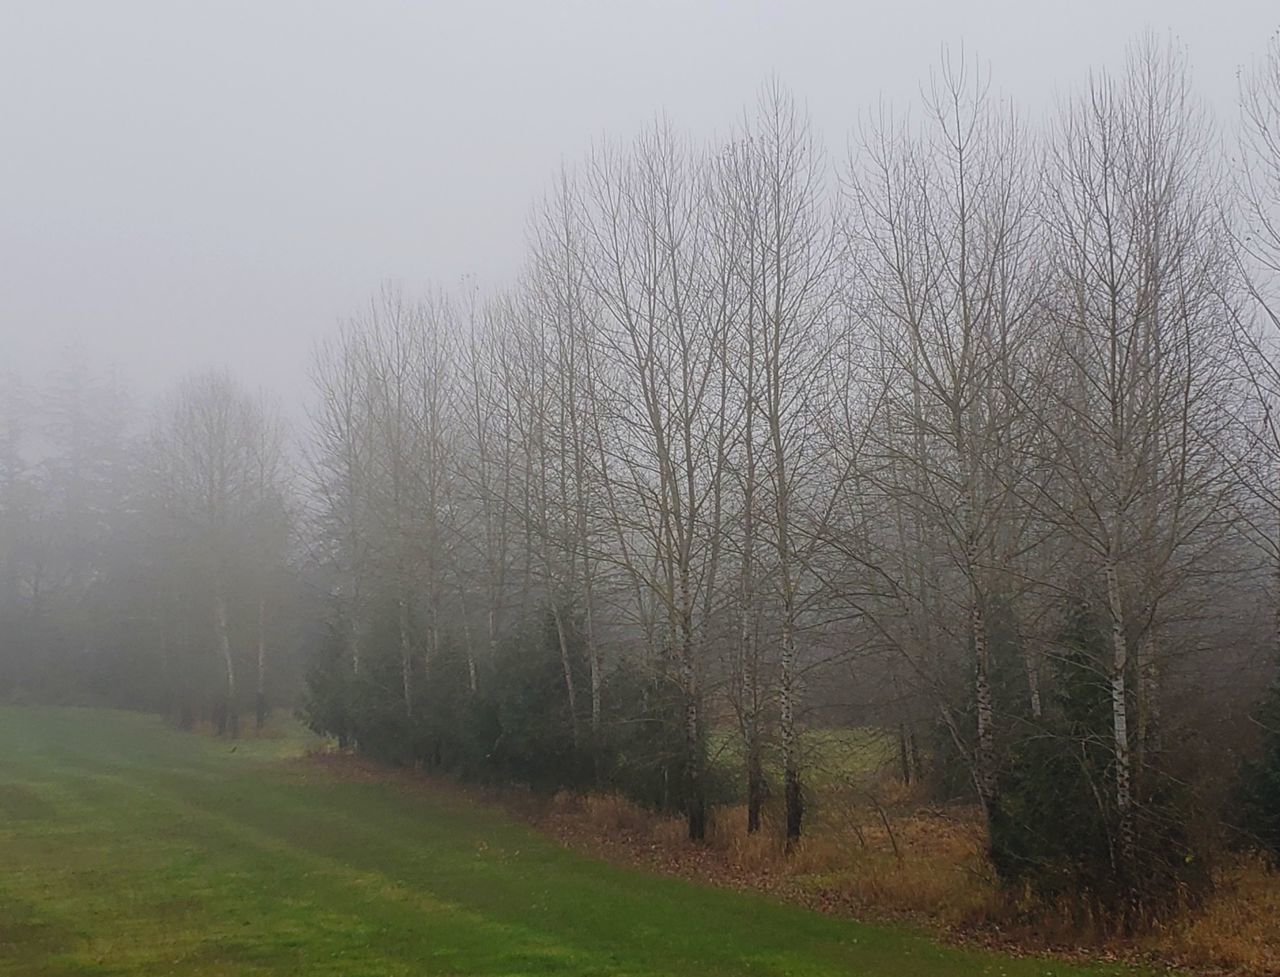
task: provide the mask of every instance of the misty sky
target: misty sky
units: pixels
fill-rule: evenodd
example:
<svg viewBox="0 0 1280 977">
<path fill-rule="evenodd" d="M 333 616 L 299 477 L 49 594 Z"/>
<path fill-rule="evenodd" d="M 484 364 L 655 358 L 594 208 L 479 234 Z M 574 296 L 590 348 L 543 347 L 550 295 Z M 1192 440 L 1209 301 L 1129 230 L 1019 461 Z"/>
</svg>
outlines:
<svg viewBox="0 0 1280 977">
<path fill-rule="evenodd" d="M 0 376 L 11 363 L 38 381 L 60 350 L 74 343 L 148 397 L 187 371 L 221 364 L 288 401 L 303 397 L 312 342 L 362 305 L 383 279 L 450 285 L 469 275 L 490 286 L 513 278 L 521 259 L 526 214 L 562 160 L 574 161 L 601 133 L 628 136 L 659 112 L 699 135 L 726 128 L 772 72 L 807 102 L 834 155 L 842 155 L 850 125 L 880 96 L 900 103 L 912 97 L 945 43 L 960 44 L 990 65 L 996 86 L 1035 110 L 1096 66 L 1119 66 L 1125 45 L 1144 28 L 1171 33 L 1188 48 L 1200 90 L 1227 118 L 1233 111 L 1236 68 L 1256 56 L 1280 23 L 1277 0 L 1131 0 L 867 2 L 515 2 L 207 0 L 200 2 L 0 0 Z"/>
</svg>

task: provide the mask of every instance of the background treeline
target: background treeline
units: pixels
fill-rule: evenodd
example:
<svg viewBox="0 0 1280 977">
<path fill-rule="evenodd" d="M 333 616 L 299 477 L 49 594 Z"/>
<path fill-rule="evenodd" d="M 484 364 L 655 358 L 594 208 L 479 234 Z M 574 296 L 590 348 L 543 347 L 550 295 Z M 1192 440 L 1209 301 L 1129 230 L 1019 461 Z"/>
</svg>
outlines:
<svg viewBox="0 0 1280 977">
<path fill-rule="evenodd" d="M 1182 53 L 1150 38 L 1040 119 L 1026 120 L 967 65 L 944 59 L 908 116 L 878 109 L 859 126 L 846 158 L 829 158 L 799 104 L 773 83 L 725 138 L 707 146 L 657 124 L 631 142 L 607 142 L 560 175 L 531 218 L 527 267 L 509 292 L 409 295 L 388 286 L 315 356 L 316 395 L 294 482 L 270 411 L 222 375 L 191 379 L 156 413 L 146 437 L 126 440 L 97 408 L 77 428 L 67 399 L 53 397 L 45 461 L 25 463 L 11 404 L 3 460 L 5 684 L 32 696 L 75 689 L 236 729 L 238 714 L 296 686 L 296 648 L 306 649 L 305 714 L 314 727 L 378 758 L 541 787 L 608 787 L 686 815 L 691 838 L 705 834 L 709 805 L 744 797 L 750 831 L 774 803 L 788 840 L 806 828 L 806 727 L 859 724 L 897 737 L 901 778 L 980 808 L 998 874 L 1014 890 L 1129 921 L 1195 900 L 1210 883 L 1215 853 L 1242 843 L 1280 852 L 1280 691 L 1271 685 L 1280 653 L 1280 358 L 1275 287 L 1280 269 L 1280 48 L 1275 41 L 1242 84 L 1242 122 L 1222 131 L 1195 96 Z"/>
<path fill-rule="evenodd" d="M 114 378 L 96 375 L 78 354 L 70 353 L 65 368 L 40 392 L 11 376 L 6 378 L 0 410 L 0 693 L 6 700 L 121 706 L 162 711 L 184 727 L 211 722 L 219 732 L 237 734 L 242 710 L 252 712 L 261 726 L 271 703 L 295 697 L 300 686 L 300 614 L 307 606 L 296 526 L 296 501 L 279 421 L 267 403 L 244 391 L 226 374 L 212 373 L 185 379 L 148 417 L 141 416 Z"/>
</svg>

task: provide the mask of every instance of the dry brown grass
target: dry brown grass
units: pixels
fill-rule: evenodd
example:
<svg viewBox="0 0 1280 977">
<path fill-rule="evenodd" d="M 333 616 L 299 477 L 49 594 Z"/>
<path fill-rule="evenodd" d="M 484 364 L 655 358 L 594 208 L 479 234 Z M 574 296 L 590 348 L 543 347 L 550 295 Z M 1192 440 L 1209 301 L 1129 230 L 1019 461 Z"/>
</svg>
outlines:
<svg viewBox="0 0 1280 977">
<path fill-rule="evenodd" d="M 766 818 L 762 830 L 751 834 L 746 831 L 747 810 L 745 805 L 717 808 L 709 819 L 707 843 L 709 847 L 720 855 L 735 872 L 744 875 L 776 875 L 786 867 L 785 848 L 781 831 L 772 818 Z"/>
<path fill-rule="evenodd" d="M 953 813 L 927 810 L 891 815 L 875 810 L 851 809 L 843 813 L 843 823 L 818 824 L 793 850 L 791 873 L 798 886 L 819 895 L 822 901 L 844 906 L 863 915 L 924 918 L 952 927 L 977 925 L 997 917 L 1002 905 L 983 851 L 983 838 L 977 823 L 966 810 Z"/>
<path fill-rule="evenodd" d="M 586 823 L 609 836 L 623 835 L 638 838 L 647 836 L 651 831 L 653 819 L 652 815 L 634 802 L 617 793 L 589 795 L 581 799 L 580 815 Z M 560 803 L 564 803 L 562 793 Z"/>
<path fill-rule="evenodd" d="M 805 835 L 788 853 L 778 811 L 766 810 L 761 831 L 748 834 L 744 805 L 721 807 L 712 812 L 704 845 L 690 844 L 683 819 L 649 812 L 617 794 L 582 796 L 558 795 L 538 820 L 543 827 L 570 843 L 667 870 L 746 888 L 766 889 L 821 909 L 892 918 L 906 917 L 934 920 L 948 927 L 971 925 L 993 918 L 999 909 L 996 889 L 982 853 L 983 838 L 972 811 L 947 812 L 915 809 L 891 814 L 882 801 L 872 804 L 828 800 L 810 821 Z M 893 796 L 895 806 L 905 799 Z"/>
<path fill-rule="evenodd" d="M 1242 974 L 1280 976 L 1280 875 L 1256 858 L 1243 858 L 1229 865 L 1220 873 L 1214 895 L 1195 917 L 1176 923 L 1153 935 L 1149 941 L 1153 950 L 1189 967 Z"/>
</svg>

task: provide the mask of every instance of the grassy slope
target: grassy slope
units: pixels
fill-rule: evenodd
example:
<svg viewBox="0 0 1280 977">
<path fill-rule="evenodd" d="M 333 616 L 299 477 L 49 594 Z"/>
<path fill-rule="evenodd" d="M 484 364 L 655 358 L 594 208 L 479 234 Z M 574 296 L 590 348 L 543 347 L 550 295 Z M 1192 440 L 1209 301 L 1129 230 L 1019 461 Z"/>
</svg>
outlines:
<svg viewBox="0 0 1280 977">
<path fill-rule="evenodd" d="M 0 973 L 38 977 L 95 974 L 144 975 L 509 975 L 522 974 L 875 975 L 1074 975 L 1114 973 L 940 948 L 912 932 L 834 920 L 753 897 L 627 871 L 574 855 L 492 811 L 394 785 L 338 779 L 312 765 L 277 763 L 291 745 L 286 741 L 222 742 L 170 732 L 148 717 L 91 711 L 0 709 Z"/>
</svg>

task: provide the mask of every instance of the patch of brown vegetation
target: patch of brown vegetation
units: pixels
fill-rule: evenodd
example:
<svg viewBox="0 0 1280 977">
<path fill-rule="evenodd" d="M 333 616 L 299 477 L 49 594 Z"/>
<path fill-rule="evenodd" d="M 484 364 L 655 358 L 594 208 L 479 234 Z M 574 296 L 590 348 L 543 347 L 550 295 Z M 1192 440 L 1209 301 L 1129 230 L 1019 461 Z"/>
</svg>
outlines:
<svg viewBox="0 0 1280 977">
<path fill-rule="evenodd" d="M 1185 966 L 1202 970 L 1236 974 L 1280 975 L 1280 875 L 1257 858 L 1241 858 L 1220 872 L 1214 895 L 1198 914 L 1154 934 L 1152 938 L 1154 948 Z"/>
<path fill-rule="evenodd" d="M 705 844 L 689 843 L 682 818 L 652 813 L 617 795 L 558 796 L 534 823 L 566 844 L 617 861 L 737 888 L 766 891 L 825 912 L 885 919 L 907 919 L 960 927 L 993 917 L 999 897 L 981 853 L 981 837 L 969 812 L 917 811 L 908 816 L 828 807 L 788 854 L 777 812 L 767 811 L 761 832 L 747 833 L 745 806 L 720 807 L 711 815 Z"/>
</svg>

